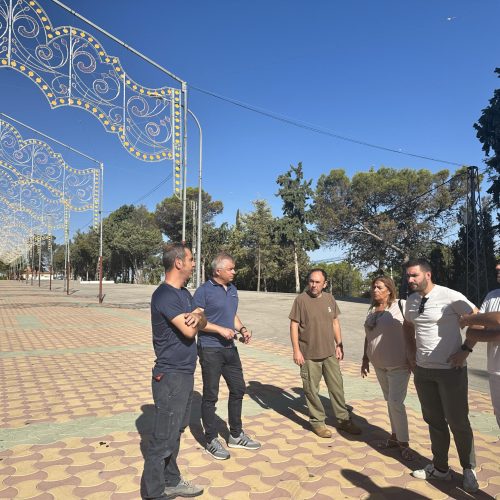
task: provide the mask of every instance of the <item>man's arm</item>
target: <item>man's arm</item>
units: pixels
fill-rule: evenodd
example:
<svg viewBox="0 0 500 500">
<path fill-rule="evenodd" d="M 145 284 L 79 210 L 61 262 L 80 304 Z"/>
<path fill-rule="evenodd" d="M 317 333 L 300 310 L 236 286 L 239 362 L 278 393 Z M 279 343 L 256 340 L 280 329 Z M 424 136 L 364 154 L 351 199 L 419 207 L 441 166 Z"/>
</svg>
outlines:
<svg viewBox="0 0 500 500">
<path fill-rule="evenodd" d="M 487 313 L 482 313 L 474 314 L 476 313 L 462 315 L 459 321 L 461 329 L 462 328 L 473 326 L 489 327 L 493 328 L 500 327 L 500 312 L 489 312 Z"/>
<path fill-rule="evenodd" d="M 200 329 L 205 328 L 206 322 L 205 316 L 202 311 L 200 312 L 192 311 L 194 312 L 188 313 L 180 314 L 172 319 L 171 322 L 185 337 L 190 338 L 194 338 Z"/>
<path fill-rule="evenodd" d="M 245 327 L 238 316 L 239 315 L 235 315 L 234 326 L 235 330 L 239 332 L 242 336 L 241 340 L 247 345 L 250 341 L 252 336 L 252 332 Z"/>
<path fill-rule="evenodd" d="M 363 353 L 361 369 L 361 374 L 363 378 L 367 376 L 369 372 L 369 359 L 367 355 L 367 348 L 368 342 L 366 337 L 365 335 Z"/>
<path fill-rule="evenodd" d="M 489 342 L 491 341 L 496 342 L 500 341 L 500 325 L 496 328 L 481 328 L 477 329 L 473 327 L 469 327 L 466 333 L 466 337 L 468 341 L 479 342 Z M 499 312 L 494 314 L 500 314 Z M 487 314 L 492 314 L 490 313 L 484 313 Z"/>
<path fill-rule="evenodd" d="M 450 362 L 451 366 L 457 368 L 462 367 L 466 360 L 476 343 L 476 341 L 466 336 L 465 342 L 464 340 L 463 345 L 466 349 L 461 349 L 449 357 L 447 361 Z M 473 307 L 472 313 L 468 314 L 468 316 L 473 315 L 473 316 L 477 315 L 478 311 L 477 307 Z M 459 323 L 460 325 L 460 318 Z"/>
<path fill-rule="evenodd" d="M 233 329 L 223 327 L 207 321 L 205 326 L 199 329 L 205 332 L 215 333 L 220 335 L 225 339 L 229 340 L 233 339 L 235 334 Z M 204 309 L 198 306 L 194 311 L 194 313 L 203 313 Z"/>
<path fill-rule="evenodd" d="M 416 343 L 415 330 L 414 325 L 405 319 L 403 323 L 403 331 L 406 344 L 406 353 L 408 362 L 411 370 L 414 370 L 416 363 Z"/>
<path fill-rule="evenodd" d="M 337 317 L 332 320 L 332 321 L 334 337 L 336 344 L 336 349 L 335 353 L 338 360 L 343 360 L 344 356 L 344 353 L 341 332 L 340 323 L 338 317 Z"/>
<path fill-rule="evenodd" d="M 299 366 L 302 366 L 305 362 L 304 358 L 299 346 L 299 336 L 298 329 L 299 323 L 290 319 L 290 335 L 293 351 L 293 362 Z"/>
</svg>

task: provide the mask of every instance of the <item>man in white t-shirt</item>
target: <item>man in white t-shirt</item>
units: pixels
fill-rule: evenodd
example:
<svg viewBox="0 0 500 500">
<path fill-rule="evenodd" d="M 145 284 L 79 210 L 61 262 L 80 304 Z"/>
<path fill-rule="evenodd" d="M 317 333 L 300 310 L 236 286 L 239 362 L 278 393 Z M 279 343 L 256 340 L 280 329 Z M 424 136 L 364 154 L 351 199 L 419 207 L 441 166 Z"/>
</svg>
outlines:
<svg viewBox="0 0 500 500">
<path fill-rule="evenodd" d="M 462 294 L 451 289 L 433 284 L 430 264 L 421 258 L 406 263 L 406 274 L 410 295 L 406 302 L 404 327 L 408 344 L 410 362 L 414 367 L 414 382 L 421 405 L 423 417 L 429 427 L 433 462 L 422 469 L 413 471 L 412 476 L 421 479 L 432 479 L 451 480 L 451 474 L 448 464 L 448 456 L 450 441 L 450 428 L 453 434 L 460 461 L 463 468 L 463 489 L 472 494 L 479 489 L 474 469 L 475 465 L 475 457 L 473 435 L 468 416 L 468 381 L 465 361 L 475 342 L 466 340 L 463 344 L 459 324 L 460 316 L 478 311 L 474 305 Z"/>
<path fill-rule="evenodd" d="M 488 342 L 487 349 L 487 370 L 489 374 L 490 389 L 492 402 L 498 425 L 500 428 L 500 287 L 489 293 L 485 298 L 480 309 L 481 314 L 475 315 L 465 315 L 460 318 L 460 325 L 463 327 L 469 326 L 467 333 L 467 339 L 477 342 Z M 495 268 L 497 281 L 500 285 L 500 261 L 498 261 Z M 473 328 L 476 326 L 480 328 Z"/>
</svg>

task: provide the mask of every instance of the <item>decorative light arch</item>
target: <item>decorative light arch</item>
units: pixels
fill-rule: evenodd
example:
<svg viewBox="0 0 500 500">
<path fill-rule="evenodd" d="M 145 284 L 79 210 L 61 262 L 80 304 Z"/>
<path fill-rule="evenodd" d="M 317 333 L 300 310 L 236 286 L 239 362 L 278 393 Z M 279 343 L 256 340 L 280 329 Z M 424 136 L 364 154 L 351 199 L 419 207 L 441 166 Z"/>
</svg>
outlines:
<svg viewBox="0 0 500 500">
<path fill-rule="evenodd" d="M 71 212 L 93 211 L 92 225 L 97 231 L 100 221 L 100 209 L 102 197 L 102 168 L 77 169 L 70 166 L 59 153 L 54 152 L 48 144 L 38 139 L 24 139 L 16 128 L 4 119 L 0 119 L 0 221 L 1 225 L 0 260 L 15 258 L 25 254 L 27 246 L 31 245 L 35 236 L 41 239 L 51 239 L 53 229 L 63 229 L 66 244 L 69 236 L 69 221 Z"/>
<path fill-rule="evenodd" d="M 54 27 L 43 8 L 35 0 L 0 0 L 0 68 L 11 68 L 31 79 L 43 93 L 52 108 L 67 106 L 83 109 L 98 119 L 107 132 L 115 134 L 129 154 L 142 161 L 149 162 L 171 160 L 173 165 L 174 193 L 180 196 L 182 189 L 183 135 L 183 113 L 181 109 L 181 90 L 173 87 L 147 88 L 134 81 L 124 70 L 118 57 L 107 54 L 102 45 L 94 36 L 84 30 L 69 26 Z"/>
</svg>

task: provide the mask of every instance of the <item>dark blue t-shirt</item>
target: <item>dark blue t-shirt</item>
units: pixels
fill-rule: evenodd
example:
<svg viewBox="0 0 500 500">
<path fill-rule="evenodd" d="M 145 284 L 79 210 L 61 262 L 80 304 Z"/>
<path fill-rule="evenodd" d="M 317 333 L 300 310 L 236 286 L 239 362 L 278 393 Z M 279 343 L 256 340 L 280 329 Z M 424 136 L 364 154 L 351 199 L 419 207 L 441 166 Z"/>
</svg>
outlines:
<svg viewBox="0 0 500 500">
<path fill-rule="evenodd" d="M 178 289 L 163 282 L 153 293 L 151 301 L 151 318 L 154 350 L 156 355 L 155 365 L 153 369 L 153 375 L 178 372 L 194 374 L 196 364 L 197 352 L 195 339 L 186 338 L 171 322 L 172 319 L 181 314 L 193 311 L 192 298 L 190 292 L 185 288 Z"/>
<path fill-rule="evenodd" d="M 202 307 L 208 322 L 228 328 L 234 329 L 234 320 L 237 312 L 238 304 L 238 296 L 236 287 L 231 282 L 227 286 L 226 290 L 223 285 L 209 279 L 201 286 L 196 291 L 193 298 L 195 307 Z M 228 340 L 216 333 L 200 331 L 198 335 L 198 342 L 203 347 L 226 347 L 234 344 L 234 340 Z"/>
</svg>

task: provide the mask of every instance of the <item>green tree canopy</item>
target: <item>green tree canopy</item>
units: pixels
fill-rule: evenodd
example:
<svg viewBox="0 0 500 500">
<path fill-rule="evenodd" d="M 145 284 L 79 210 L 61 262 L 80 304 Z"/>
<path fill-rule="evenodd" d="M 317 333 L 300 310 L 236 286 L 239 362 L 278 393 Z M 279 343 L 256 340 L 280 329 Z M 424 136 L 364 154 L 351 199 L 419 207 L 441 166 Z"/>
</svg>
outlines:
<svg viewBox="0 0 500 500">
<path fill-rule="evenodd" d="M 103 220 L 103 258 L 104 274 L 109 278 L 119 281 L 141 283 L 149 281 L 149 275 L 154 274 L 156 280 L 158 261 L 155 257 L 160 253 L 163 241 L 160 231 L 156 225 L 153 214 L 148 211 L 145 206 L 123 205 Z M 99 233 L 91 228 L 87 233 L 76 232 L 71 248 L 71 258 L 73 274 L 84 278 L 97 279 L 97 270 L 99 250 Z"/>
<path fill-rule="evenodd" d="M 482 115 L 474 125 L 477 132 L 477 137 L 482 144 L 482 148 L 488 158 L 485 161 L 489 168 L 492 175 L 492 184 L 488 192 L 493 195 L 494 201 L 497 207 L 500 207 L 500 180 L 499 176 L 500 172 L 500 89 L 496 89 L 493 96 L 490 100 L 488 106 L 482 110 Z M 495 71 L 500 77 L 500 68 L 496 68 Z"/>
<path fill-rule="evenodd" d="M 172 196 L 165 199 L 157 205 L 154 214 L 156 222 L 161 231 L 172 241 L 181 241 L 182 237 L 182 201 L 175 196 Z M 213 201 L 210 194 L 202 190 L 202 222 L 204 225 L 209 224 L 213 224 L 214 217 L 223 212 L 223 203 L 220 201 Z M 188 245 L 192 245 L 192 233 L 193 221 L 192 212 L 190 208 L 190 201 L 198 201 L 198 188 L 188 187 L 186 191 L 187 208 L 186 215 L 186 241 Z M 195 219 L 194 224 L 198 222 Z"/>
<path fill-rule="evenodd" d="M 466 191 L 466 180 L 465 169 L 461 169 L 457 174 L 450 178 L 447 169 L 434 173 L 424 169 L 419 170 L 382 167 L 377 170 L 373 169 L 355 174 L 351 181 L 342 169 L 333 170 L 327 175 L 322 175 L 318 181 L 313 208 L 314 218 L 323 243 L 349 245 L 353 261 L 359 264 L 374 265 L 382 270 L 390 262 L 407 260 L 410 254 L 422 253 L 428 242 L 440 239 L 456 221 L 456 208 L 463 199 Z"/>
<path fill-rule="evenodd" d="M 289 170 L 277 178 L 277 183 L 280 187 L 277 194 L 283 201 L 283 211 L 284 217 L 277 221 L 277 230 L 282 244 L 291 246 L 293 250 L 295 271 L 296 291 L 298 294 L 300 290 L 300 282 L 298 258 L 298 252 L 305 250 L 313 250 L 319 247 L 316 234 L 314 231 L 308 228 L 307 224 L 312 221 L 311 213 L 309 207 L 309 201 L 312 197 L 314 193 L 311 187 L 312 180 L 306 181 L 303 178 L 302 164 L 300 161 L 296 167 L 291 165 Z"/>
<path fill-rule="evenodd" d="M 327 274 L 329 287 L 334 295 L 338 297 L 358 297 L 362 295 L 364 282 L 363 277 L 360 270 L 347 261 L 343 261 L 336 263 L 320 263 L 315 266 L 319 268 L 324 269 Z"/>
<path fill-rule="evenodd" d="M 261 278 L 265 281 L 273 275 L 273 251 L 275 244 L 275 235 L 276 221 L 271 212 L 271 209 L 265 200 L 256 200 L 252 203 L 256 209 L 252 212 L 241 217 L 241 221 L 244 236 L 243 241 L 244 245 L 250 250 L 254 257 L 254 268 L 257 274 L 257 283 L 256 290 L 261 291 Z"/>
</svg>

